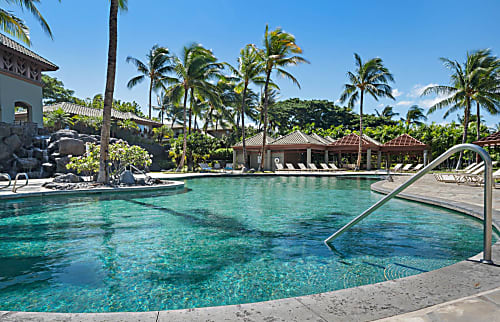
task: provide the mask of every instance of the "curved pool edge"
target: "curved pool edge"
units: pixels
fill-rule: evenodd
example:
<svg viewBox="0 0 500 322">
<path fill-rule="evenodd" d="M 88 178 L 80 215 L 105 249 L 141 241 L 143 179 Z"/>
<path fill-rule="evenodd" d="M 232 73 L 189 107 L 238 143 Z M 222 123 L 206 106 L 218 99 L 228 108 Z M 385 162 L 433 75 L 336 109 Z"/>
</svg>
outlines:
<svg viewBox="0 0 500 322">
<path fill-rule="evenodd" d="M 478 263 L 481 253 L 469 259 L 437 270 L 399 279 L 335 291 L 297 297 L 246 304 L 165 311 L 102 313 L 48 313 L 0 311 L 0 321 L 161 321 L 176 321 L 187 320 L 191 321 L 220 320 L 233 321 L 237 320 L 260 321 L 271 319 L 282 321 L 303 321 L 307 320 L 326 321 L 345 319 L 360 321 L 374 320 L 415 311 L 435 305 L 473 295 L 500 287 L 500 266 L 486 265 Z M 439 199 L 403 193 L 397 197 L 451 209 L 482 220 L 482 207 Z M 380 186 L 385 181 L 379 181 L 371 186 L 373 191 L 388 194 L 389 190 Z M 496 242 L 492 249 L 494 260 L 500 258 L 500 242 Z M 494 225 L 498 228 L 499 211 L 494 212 Z"/>
</svg>

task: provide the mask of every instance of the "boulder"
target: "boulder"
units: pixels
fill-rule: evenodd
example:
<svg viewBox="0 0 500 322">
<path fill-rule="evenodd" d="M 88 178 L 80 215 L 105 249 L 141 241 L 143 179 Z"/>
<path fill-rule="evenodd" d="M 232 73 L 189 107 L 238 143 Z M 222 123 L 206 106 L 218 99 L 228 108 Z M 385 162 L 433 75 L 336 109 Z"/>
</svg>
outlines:
<svg viewBox="0 0 500 322">
<path fill-rule="evenodd" d="M 22 170 L 26 170 L 30 171 L 34 169 L 38 168 L 38 167 L 40 163 L 36 158 L 19 158 L 15 161 L 17 161 L 17 167 Z"/>
<path fill-rule="evenodd" d="M 54 142 L 50 143 L 47 149 L 49 153 L 49 154 L 53 154 L 54 152 L 58 151 L 59 147 L 59 141 Z"/>
<path fill-rule="evenodd" d="M 55 177 L 53 181 L 59 183 L 74 183 L 83 182 L 84 180 L 80 177 L 74 174 L 70 173 L 66 174 L 65 174 Z"/>
<path fill-rule="evenodd" d="M 56 165 L 56 171 L 62 173 L 67 173 L 69 172 L 66 166 L 70 161 L 70 159 L 68 156 L 64 156 L 64 157 L 57 158 L 55 159 Z"/>
<path fill-rule="evenodd" d="M 5 138 L 4 138 L 3 142 L 11 152 L 16 151 L 22 146 L 22 142 L 18 135 L 17 134 L 13 134 L 9 136 Z"/>
<path fill-rule="evenodd" d="M 79 137 L 79 139 L 83 141 L 85 143 L 94 143 L 94 144 L 98 143 L 98 140 L 95 138 L 89 135 L 84 134 L 80 134 Z"/>
<path fill-rule="evenodd" d="M 68 138 L 64 137 L 59 140 L 59 153 L 62 155 L 67 155 L 80 156 L 86 153 L 86 149 L 84 141 L 78 139 Z"/>
<path fill-rule="evenodd" d="M 59 140 L 64 137 L 78 139 L 79 135 L 77 131 L 64 129 L 56 132 L 51 135 L 50 142 L 55 142 Z"/>
<path fill-rule="evenodd" d="M 0 139 L 10 136 L 11 133 L 10 126 L 6 125 L 0 124 Z"/>
<path fill-rule="evenodd" d="M 132 172 L 128 170 L 126 170 L 121 174 L 119 179 L 120 183 L 130 185 L 135 184 L 135 180 L 134 176 Z"/>
<path fill-rule="evenodd" d="M 9 149 L 4 143 L 0 142 L 0 160 L 4 160 L 8 159 L 12 157 L 12 153 Z"/>
<path fill-rule="evenodd" d="M 56 167 L 56 165 L 52 163 L 43 163 L 42 166 L 43 171 L 46 173 L 53 173 L 55 171 Z"/>
<path fill-rule="evenodd" d="M 10 130 L 12 134 L 19 135 L 17 136 L 22 136 L 24 132 L 24 130 L 22 126 L 16 125 L 18 126 L 11 126 Z"/>
</svg>

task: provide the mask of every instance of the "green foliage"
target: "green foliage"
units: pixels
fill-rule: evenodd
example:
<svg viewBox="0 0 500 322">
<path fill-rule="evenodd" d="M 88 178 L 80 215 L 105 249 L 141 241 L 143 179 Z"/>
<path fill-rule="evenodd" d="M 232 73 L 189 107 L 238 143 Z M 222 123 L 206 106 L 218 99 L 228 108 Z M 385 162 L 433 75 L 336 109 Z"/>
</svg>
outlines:
<svg viewBox="0 0 500 322">
<path fill-rule="evenodd" d="M 117 143 L 116 143 L 109 146 L 109 154 L 110 166 L 115 174 L 121 169 L 128 167 L 129 165 L 133 165 L 137 167 L 143 167 L 151 165 L 152 161 L 151 157 L 145 149 L 135 145 L 130 146 L 127 142 L 122 141 Z M 72 157 L 67 165 L 68 169 L 76 170 L 79 173 L 83 173 L 89 175 L 95 175 L 99 169 L 99 164 L 100 146 L 91 143 L 87 145 L 87 151 L 84 156 Z"/>
<path fill-rule="evenodd" d="M 127 119 L 125 120 L 119 120 L 117 124 L 120 128 L 132 131 L 138 131 L 139 129 L 138 125 L 133 120 Z"/>
<path fill-rule="evenodd" d="M 174 137 L 174 133 L 172 129 L 169 126 L 165 125 L 160 126 L 162 127 L 154 128 L 153 131 L 153 135 L 155 139 L 158 143 L 162 143 L 164 140 L 168 140 Z"/>
<path fill-rule="evenodd" d="M 43 100 L 44 104 L 52 104 L 62 102 L 68 102 L 75 103 L 78 99 L 74 97 L 74 90 L 66 89 L 63 82 L 54 77 L 51 77 L 47 75 L 42 75 L 42 81 L 43 85 L 42 92 Z"/>
<path fill-rule="evenodd" d="M 198 132 L 194 132 L 187 135 L 186 140 L 187 147 L 186 154 L 186 158 L 192 160 L 196 163 L 201 160 L 207 160 L 214 151 L 220 148 L 220 144 L 219 140 L 210 137 L 205 135 Z M 170 155 L 175 159 L 177 163 L 180 163 L 182 156 L 183 139 L 183 135 L 179 135 L 181 136 L 171 140 L 171 146 Z"/>
<path fill-rule="evenodd" d="M 102 118 L 101 116 L 97 117 L 93 117 L 81 115 L 77 115 L 73 116 L 74 125 L 77 127 L 85 127 L 93 130 L 96 131 L 101 128 L 102 124 Z"/>
<path fill-rule="evenodd" d="M 69 114 L 64 112 L 61 108 L 55 110 L 45 114 L 44 121 L 44 125 L 48 127 L 53 129 L 58 130 L 70 125 L 73 125 L 73 121 L 70 115 Z"/>
<path fill-rule="evenodd" d="M 227 161 L 232 160 L 233 154 L 233 149 L 231 148 L 221 148 L 214 150 L 210 155 L 210 159 L 213 160 L 225 160 Z"/>
</svg>

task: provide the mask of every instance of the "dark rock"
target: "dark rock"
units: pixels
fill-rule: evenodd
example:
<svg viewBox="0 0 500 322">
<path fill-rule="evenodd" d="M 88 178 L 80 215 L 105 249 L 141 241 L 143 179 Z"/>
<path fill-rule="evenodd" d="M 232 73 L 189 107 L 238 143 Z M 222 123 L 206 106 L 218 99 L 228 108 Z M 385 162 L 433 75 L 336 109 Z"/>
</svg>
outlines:
<svg viewBox="0 0 500 322">
<path fill-rule="evenodd" d="M 84 141 L 78 139 L 68 138 L 64 137 L 66 138 L 61 138 L 59 141 L 59 153 L 62 155 L 67 155 L 80 156 L 86 153 L 86 149 Z"/>
<path fill-rule="evenodd" d="M 0 124 L 0 139 L 10 136 L 11 133 L 10 126 L 6 125 Z"/>
<path fill-rule="evenodd" d="M 98 140 L 92 136 L 84 134 L 80 134 L 79 137 L 79 139 L 83 141 L 85 143 L 94 143 L 94 144 L 98 143 Z"/>
<path fill-rule="evenodd" d="M 38 167 L 40 163 L 39 160 L 38 160 L 34 158 L 18 158 L 17 160 L 16 158 L 18 168 L 19 168 L 22 170 L 28 170 L 30 171 Z"/>
<path fill-rule="evenodd" d="M 132 172 L 128 170 L 126 170 L 121 174 L 119 179 L 120 183 L 130 185 L 135 184 L 135 180 L 134 176 Z"/>
<path fill-rule="evenodd" d="M 8 146 L 1 142 L 0 143 L 0 160 L 2 160 L 9 159 L 11 156 L 12 158 L 12 152 L 8 147 Z"/>
<path fill-rule="evenodd" d="M 14 135 L 22 136 L 24 132 L 24 131 L 22 126 L 11 126 L 10 130 L 11 132 L 11 134 L 16 134 Z"/>
<path fill-rule="evenodd" d="M 59 141 L 54 142 L 50 143 L 47 149 L 49 154 L 53 154 L 54 152 L 58 151 L 59 147 Z"/>
<path fill-rule="evenodd" d="M 22 142 L 17 134 L 13 134 L 8 137 L 4 138 L 3 142 L 7 147 L 7 149 L 13 152 L 13 151 L 17 151 L 22 145 Z"/>
<path fill-rule="evenodd" d="M 55 171 L 56 167 L 56 165 L 52 163 L 43 163 L 42 166 L 43 171 L 46 173 L 53 173 Z"/>
<path fill-rule="evenodd" d="M 66 166 L 70 161 L 70 159 L 68 156 L 64 156 L 64 157 L 57 158 L 55 159 L 56 165 L 56 171 L 62 173 L 67 173 L 69 172 Z"/>
<path fill-rule="evenodd" d="M 53 142 L 59 141 L 62 137 L 78 139 L 79 135 L 77 131 L 64 129 L 62 130 L 60 130 L 52 134 L 50 140 L 51 144 Z"/>
<path fill-rule="evenodd" d="M 146 185 L 146 179 L 144 178 L 138 178 L 136 181 L 137 184 L 140 185 Z"/>
<path fill-rule="evenodd" d="M 77 175 L 70 173 L 66 174 L 65 174 L 55 177 L 53 181 L 57 183 L 74 183 L 83 182 L 84 180 L 80 177 Z"/>
</svg>

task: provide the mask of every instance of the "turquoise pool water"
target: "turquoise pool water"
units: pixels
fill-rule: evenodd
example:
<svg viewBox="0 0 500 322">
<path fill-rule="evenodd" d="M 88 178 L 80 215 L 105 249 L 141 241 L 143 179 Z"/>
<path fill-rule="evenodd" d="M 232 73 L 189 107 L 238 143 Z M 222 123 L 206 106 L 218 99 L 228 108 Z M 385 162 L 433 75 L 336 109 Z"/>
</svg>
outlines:
<svg viewBox="0 0 500 322">
<path fill-rule="evenodd" d="M 168 192 L 126 193 L 96 196 L 73 196 L 0 202 L 0 310 L 75 312 L 138 311 L 176 309 L 252 302 L 296 296 L 351 287 L 412 275 L 446 266 L 480 252 L 482 248 L 482 223 L 450 211 L 395 199 L 337 240 L 333 251 L 324 246 L 323 240 L 382 196 L 369 191 L 372 180 L 300 177 L 242 178 L 205 178 L 186 181 L 186 188 Z"/>
</svg>

